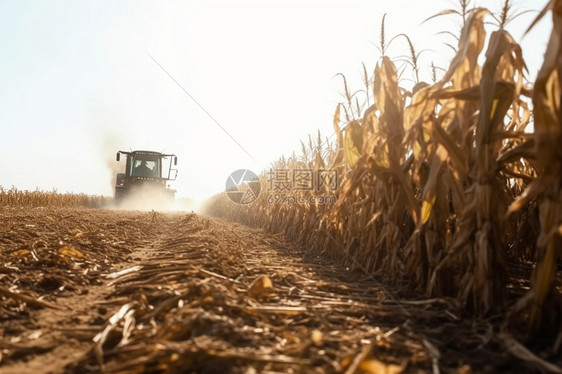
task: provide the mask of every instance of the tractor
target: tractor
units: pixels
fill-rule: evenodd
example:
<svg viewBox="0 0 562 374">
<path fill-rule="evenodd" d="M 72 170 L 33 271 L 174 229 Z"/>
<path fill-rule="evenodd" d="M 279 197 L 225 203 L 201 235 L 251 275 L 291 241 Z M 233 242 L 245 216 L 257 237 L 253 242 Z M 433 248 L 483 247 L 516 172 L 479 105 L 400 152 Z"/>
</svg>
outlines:
<svg viewBox="0 0 562 374">
<path fill-rule="evenodd" d="M 177 157 L 173 154 L 167 154 L 151 151 L 118 151 L 116 155 L 116 161 L 120 161 L 122 154 L 126 156 L 126 161 L 125 172 L 116 174 L 115 195 L 115 200 L 118 204 L 130 198 L 137 197 L 150 200 L 159 201 L 173 202 L 176 190 L 170 189 L 168 182 L 176 179 L 178 170 L 172 167 L 177 165 Z"/>
</svg>

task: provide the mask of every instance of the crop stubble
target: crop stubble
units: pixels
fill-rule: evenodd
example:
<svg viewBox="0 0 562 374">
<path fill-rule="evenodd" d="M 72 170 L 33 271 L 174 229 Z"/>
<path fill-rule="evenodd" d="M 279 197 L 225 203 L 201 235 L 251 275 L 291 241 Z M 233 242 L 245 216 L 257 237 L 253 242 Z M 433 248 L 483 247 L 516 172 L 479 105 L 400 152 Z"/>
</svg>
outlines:
<svg viewBox="0 0 562 374">
<path fill-rule="evenodd" d="M 0 246 L 5 261 L 0 269 L 2 352 L 1 373 L 35 370 L 42 372 L 172 372 L 180 370 L 242 372 L 252 371 L 295 372 L 375 372 L 384 368 L 392 372 L 430 370 L 435 363 L 442 368 L 513 368 L 517 363 L 493 347 L 495 339 L 491 325 L 460 320 L 458 304 L 449 299 L 394 301 L 370 278 L 317 257 L 307 257 L 305 251 L 287 245 L 280 237 L 235 224 L 191 214 L 71 209 L 38 209 L 2 208 Z"/>
</svg>

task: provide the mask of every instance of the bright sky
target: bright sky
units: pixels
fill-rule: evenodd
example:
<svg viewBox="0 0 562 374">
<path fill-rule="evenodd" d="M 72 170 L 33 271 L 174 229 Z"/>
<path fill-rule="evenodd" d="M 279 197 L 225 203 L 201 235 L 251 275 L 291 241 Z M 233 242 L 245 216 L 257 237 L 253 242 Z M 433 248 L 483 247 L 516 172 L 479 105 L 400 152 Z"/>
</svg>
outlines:
<svg viewBox="0 0 562 374">
<path fill-rule="evenodd" d="M 332 116 L 343 90 L 341 79 L 333 76 L 344 73 L 354 89 L 361 89 L 362 61 L 371 73 L 380 55 L 377 49 L 382 15 L 386 13 L 386 38 L 402 33 L 408 34 L 421 54 L 422 78 L 429 79 L 431 61 L 444 68 L 453 55 L 443 42 L 456 43 L 437 32 L 450 31 L 457 33 L 461 21 L 453 17 L 440 18 L 421 24 L 423 20 L 442 10 L 456 7 L 457 1 L 381 0 L 171 1 L 56 1 L 34 1 L 0 0 L 0 186 L 9 187 L 113 195 L 115 154 L 118 150 L 145 149 L 176 153 L 180 172 L 174 185 L 180 197 L 203 199 L 223 190 L 228 175 L 236 169 L 247 168 L 257 172 L 269 167 L 272 162 L 300 147 L 299 141 L 319 130 L 326 136 L 332 135 Z M 537 13 L 523 15 L 508 28 L 521 43 L 532 77 L 539 68 L 551 27 L 550 14 L 525 38 L 520 37 Z M 149 56 L 153 56 L 243 147 L 256 161 L 251 158 L 200 109 Z M 542 9 L 548 0 L 515 0 L 515 9 Z M 408 49 L 403 40 L 396 40 L 387 54 L 395 57 L 407 55 Z M 497 12 L 503 1 L 478 1 Z M 412 73 L 405 71 L 403 85 L 408 86 Z"/>
</svg>

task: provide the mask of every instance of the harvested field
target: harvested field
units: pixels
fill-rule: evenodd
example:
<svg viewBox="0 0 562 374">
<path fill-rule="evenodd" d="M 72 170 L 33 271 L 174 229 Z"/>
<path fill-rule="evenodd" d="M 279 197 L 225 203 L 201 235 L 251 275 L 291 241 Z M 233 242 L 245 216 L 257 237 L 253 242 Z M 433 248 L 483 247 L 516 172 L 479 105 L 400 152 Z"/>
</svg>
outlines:
<svg viewBox="0 0 562 374">
<path fill-rule="evenodd" d="M 438 366 L 443 372 L 470 371 L 510 372 L 527 367 L 506 353 L 495 329 L 494 320 L 464 320 L 457 304 L 449 299 L 425 300 L 383 288 L 375 279 L 361 272 L 351 271 L 284 242 L 281 237 L 243 226 L 190 213 L 166 213 L 54 208 L 2 208 L 0 216 L 0 247 L 5 260 L 0 269 L 2 352 L 1 373 L 41 372 L 66 373 L 101 372 L 319 372 L 427 372 Z"/>
<path fill-rule="evenodd" d="M 23 105 L 1 121 L 17 131 L 6 132 L 1 181 L 0 201 L 0 373 L 44 372 L 49 373 L 402 373 L 543 372 L 562 373 L 562 29 L 562 0 L 549 0 L 541 10 L 521 10 L 513 0 L 502 0 L 494 11 L 469 0 L 458 0 L 454 6 L 429 16 L 423 23 L 450 17 L 457 18 L 458 34 L 447 27 L 441 31 L 453 53 L 443 67 L 435 65 L 406 33 L 388 34 L 385 14 L 379 9 L 361 14 L 380 14 L 379 57 L 363 64 L 360 88 L 341 71 L 343 95 L 334 104 L 332 125 L 301 143 L 301 150 L 263 165 L 263 154 L 277 155 L 291 124 L 316 124 L 300 111 L 324 97 L 322 83 L 307 87 L 313 76 L 303 75 L 285 92 L 298 106 L 274 96 L 280 85 L 268 77 L 291 77 L 289 65 L 304 74 L 345 51 L 336 40 L 323 60 L 292 59 L 297 46 L 285 39 L 287 28 L 268 25 L 291 17 L 254 18 L 243 23 L 230 7 L 226 18 L 252 30 L 251 37 L 232 37 L 225 49 L 215 40 L 200 51 L 225 51 L 227 58 L 204 58 L 200 61 L 228 62 L 231 72 L 215 66 L 226 77 L 244 78 L 236 85 L 212 72 L 217 81 L 199 90 L 191 84 L 204 78 L 197 63 L 188 69 L 158 47 L 154 37 L 139 50 L 176 91 L 164 91 L 164 86 L 120 85 L 128 92 L 103 88 L 104 77 L 132 77 L 135 65 L 145 84 L 157 84 L 135 53 L 116 45 L 102 53 L 115 61 L 99 67 L 127 66 L 126 74 L 95 69 L 95 79 L 30 81 L 50 92 L 36 95 L 35 105 L 23 99 L 29 91 L 19 83 L 7 90 Z M 90 17 L 90 7 L 78 12 L 89 17 L 45 17 L 62 31 L 61 18 L 73 20 L 65 35 L 91 46 L 126 40 L 113 34 L 113 27 L 138 40 L 161 28 L 140 19 L 151 14 L 177 35 L 192 3 L 183 11 L 164 11 L 134 6 L 114 23 L 92 21 L 114 18 L 113 7 L 99 6 L 112 17 Z M 175 186 L 177 156 L 148 150 L 120 151 L 105 166 L 115 198 L 65 191 L 102 191 L 101 161 L 119 140 L 121 130 L 130 143 L 154 145 L 165 135 L 161 150 L 174 146 L 186 152 L 186 178 Z M 547 44 L 531 43 L 543 57 L 539 69 L 530 71 L 525 50 L 510 29 L 522 27 L 511 21 L 531 13 L 526 36 L 548 15 L 552 26 Z M 167 112 L 178 92 L 192 101 L 260 170 L 239 169 L 243 163 L 215 134 L 196 130 L 199 122 L 182 104 Z M 280 29 L 287 49 L 275 63 L 259 63 L 233 41 L 248 42 L 268 26 L 275 34 L 258 48 L 247 49 L 266 56 L 265 45 L 276 46 Z M 61 98 L 74 90 L 52 91 L 53 83 L 64 88 L 96 81 L 101 107 L 84 105 L 82 116 Z M 22 60 L 45 68 L 40 77 L 76 71 L 59 63 L 98 61 L 88 56 L 69 55 L 52 64 L 30 49 Z M 187 195 L 171 204 L 176 193 L 205 194 L 217 193 L 202 204 L 204 215 L 184 212 L 164 213 L 142 209 L 192 209 Z M 32 5 L 8 12 L 12 31 L 27 24 L 44 10 Z M 309 52 L 324 39 L 311 21 L 326 18 L 303 17 L 303 51 Z M 190 92 L 206 92 L 208 88 L 237 88 L 222 99 L 213 95 L 213 106 L 226 112 L 208 111 Z M 257 64 L 245 73 L 229 63 L 234 55 Z M 133 101 L 112 110 L 131 89 L 145 104 Z M 26 64 L 15 64 L 7 70 L 28 77 Z M 201 25 L 227 25 L 210 12 L 211 22 L 199 20 Z M 327 22 L 328 30 L 344 31 L 343 22 Z M 239 119 L 226 103 L 235 105 L 249 118 Z M 85 23 L 99 39 L 81 37 Z M 393 44 L 407 48 L 408 56 L 395 55 Z M 67 101 L 98 103 L 88 95 Z M 49 191 L 19 189 L 37 185 L 51 186 Z M 226 183 L 219 174 L 236 164 Z M 78 48 L 52 48 L 61 51 L 91 50 L 80 44 Z M 131 63 L 117 64 L 116 50 Z M 35 45 L 23 37 L 12 45 Z M 128 23 L 139 26 L 139 32 L 128 31 Z M 94 143 L 104 150 L 94 157 Z M 135 123 L 136 131 L 128 131 L 126 123 Z M 311 28 L 318 35 L 306 40 Z M 250 82 L 266 83 L 259 90 Z M 173 46 L 171 34 L 164 45 Z M 42 113 L 32 121 L 29 113 Z"/>
</svg>

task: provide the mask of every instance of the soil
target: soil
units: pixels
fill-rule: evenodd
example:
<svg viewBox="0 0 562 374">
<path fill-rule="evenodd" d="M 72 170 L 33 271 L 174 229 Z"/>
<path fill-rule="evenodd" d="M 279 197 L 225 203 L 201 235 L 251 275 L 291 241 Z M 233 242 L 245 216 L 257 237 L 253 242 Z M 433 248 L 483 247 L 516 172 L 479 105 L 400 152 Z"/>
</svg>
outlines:
<svg viewBox="0 0 562 374">
<path fill-rule="evenodd" d="M 423 299 L 383 286 L 374 277 L 345 268 L 286 243 L 282 237 L 233 223 L 189 213 L 168 213 L 110 210 L 43 208 L 0 208 L 0 351 L 0 373 L 130 373 L 153 372 L 234 373 L 281 372 L 344 373 L 455 372 L 518 372 L 526 370 L 523 363 L 508 355 L 495 338 L 495 326 L 492 320 L 473 320 L 464 318 L 455 302 L 447 299 Z"/>
</svg>

